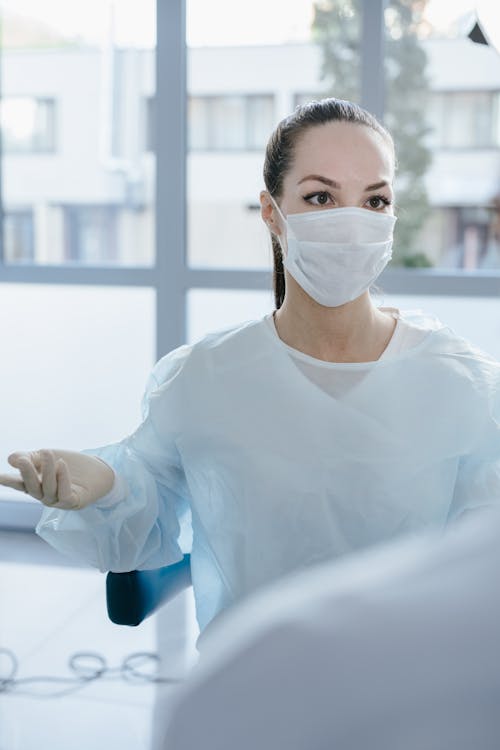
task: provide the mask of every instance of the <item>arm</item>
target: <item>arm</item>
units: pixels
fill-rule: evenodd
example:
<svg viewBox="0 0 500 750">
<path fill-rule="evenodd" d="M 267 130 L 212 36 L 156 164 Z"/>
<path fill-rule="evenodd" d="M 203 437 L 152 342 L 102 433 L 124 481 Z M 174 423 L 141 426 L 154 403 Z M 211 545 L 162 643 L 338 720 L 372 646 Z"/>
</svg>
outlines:
<svg viewBox="0 0 500 750">
<path fill-rule="evenodd" d="M 41 449 L 33 452 L 15 452 L 8 457 L 9 464 L 20 471 L 20 476 L 0 475 L 0 483 L 30 495 L 46 506 L 69 510 L 79 510 L 110 494 L 115 484 L 115 473 L 111 467 L 100 458 L 89 456 L 73 451 Z"/>
<path fill-rule="evenodd" d="M 36 529 L 37 534 L 62 553 L 104 571 L 122 572 L 139 569 L 151 569 L 178 562 L 190 548 L 189 496 L 183 469 L 176 446 L 176 436 L 182 427 L 182 371 L 189 352 L 188 347 L 181 347 L 160 360 L 150 377 L 143 400 L 143 420 L 133 433 L 117 443 L 82 451 L 76 454 L 81 462 L 99 472 L 102 482 L 99 492 L 94 492 L 92 501 L 76 511 L 58 507 L 58 503 L 45 508 Z M 111 488 L 111 469 L 114 473 L 115 483 Z"/>
</svg>

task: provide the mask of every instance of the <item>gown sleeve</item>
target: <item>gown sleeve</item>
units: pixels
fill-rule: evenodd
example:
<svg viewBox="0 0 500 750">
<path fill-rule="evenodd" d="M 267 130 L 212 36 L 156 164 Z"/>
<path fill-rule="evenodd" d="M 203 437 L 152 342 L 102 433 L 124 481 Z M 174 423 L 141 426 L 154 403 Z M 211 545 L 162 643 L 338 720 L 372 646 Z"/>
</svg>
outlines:
<svg viewBox="0 0 500 750">
<path fill-rule="evenodd" d="M 490 390 L 490 394 L 486 397 L 486 414 L 479 434 L 470 452 L 460 457 L 458 472 L 452 501 L 448 517 L 448 521 L 454 521 L 467 512 L 494 506 L 500 507 L 500 381 L 492 388 L 485 387 L 485 391 Z M 467 425 L 463 425 L 463 429 L 467 429 Z"/>
<path fill-rule="evenodd" d="M 181 426 L 182 412 L 182 372 L 190 350 L 189 346 L 181 346 L 158 361 L 149 377 L 141 403 L 142 422 L 133 433 L 117 443 L 80 451 L 102 459 L 112 467 L 115 473 L 114 485 L 109 493 L 91 505 L 79 511 L 45 508 L 36 529 L 36 533 L 56 549 L 72 558 L 98 568 L 102 572 L 109 571 L 122 572 L 157 568 L 178 562 L 191 547 L 191 526 L 189 496 L 182 465 L 176 444 L 176 436 Z"/>
</svg>

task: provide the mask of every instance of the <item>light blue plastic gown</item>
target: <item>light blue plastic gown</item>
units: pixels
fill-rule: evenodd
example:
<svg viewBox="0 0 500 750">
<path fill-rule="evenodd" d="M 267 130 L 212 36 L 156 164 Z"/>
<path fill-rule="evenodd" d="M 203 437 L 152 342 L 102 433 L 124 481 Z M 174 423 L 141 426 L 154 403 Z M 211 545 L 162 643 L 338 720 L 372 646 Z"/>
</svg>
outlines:
<svg viewBox="0 0 500 750">
<path fill-rule="evenodd" d="M 209 336 L 192 346 L 182 346 L 159 360 L 151 374 L 143 400 L 143 421 L 135 432 L 116 444 L 82 451 L 102 458 L 115 468 L 117 479 L 110 494 L 82 511 L 44 510 L 36 532 L 59 551 L 107 572 L 154 568 L 176 562 L 190 550 L 198 622 L 202 630 L 217 614 L 258 587 L 293 571 L 429 527 L 442 529 L 465 510 L 500 502 L 500 365 L 436 320 L 420 313 L 400 313 L 403 320 L 428 332 L 419 344 L 391 358 L 368 363 L 340 363 L 329 367 L 339 384 L 338 397 L 326 393 L 303 374 L 264 318 Z"/>
</svg>

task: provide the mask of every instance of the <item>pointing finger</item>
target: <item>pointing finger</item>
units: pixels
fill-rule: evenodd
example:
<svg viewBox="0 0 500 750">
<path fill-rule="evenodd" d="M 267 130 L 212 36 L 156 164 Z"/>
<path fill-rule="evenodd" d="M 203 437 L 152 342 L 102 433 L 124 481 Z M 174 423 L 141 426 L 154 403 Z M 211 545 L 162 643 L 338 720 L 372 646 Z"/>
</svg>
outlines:
<svg viewBox="0 0 500 750">
<path fill-rule="evenodd" d="M 24 482 L 16 476 L 4 474 L 0 474 L 0 485 L 6 486 L 26 493 L 26 488 Z"/>
</svg>

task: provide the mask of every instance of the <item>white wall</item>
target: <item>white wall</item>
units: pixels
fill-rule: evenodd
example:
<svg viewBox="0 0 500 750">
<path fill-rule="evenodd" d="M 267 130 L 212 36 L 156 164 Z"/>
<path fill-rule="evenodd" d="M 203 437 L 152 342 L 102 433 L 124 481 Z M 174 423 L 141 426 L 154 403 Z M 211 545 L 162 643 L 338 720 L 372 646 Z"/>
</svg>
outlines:
<svg viewBox="0 0 500 750">
<path fill-rule="evenodd" d="M 435 90 L 444 90 L 448 91 L 457 90 L 463 91 L 468 90 L 500 90 L 500 65 L 498 53 L 491 47 L 475 43 L 466 38 L 450 39 L 443 38 L 423 41 L 423 46 L 429 58 L 428 70 L 431 86 Z"/>
</svg>

